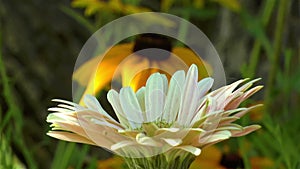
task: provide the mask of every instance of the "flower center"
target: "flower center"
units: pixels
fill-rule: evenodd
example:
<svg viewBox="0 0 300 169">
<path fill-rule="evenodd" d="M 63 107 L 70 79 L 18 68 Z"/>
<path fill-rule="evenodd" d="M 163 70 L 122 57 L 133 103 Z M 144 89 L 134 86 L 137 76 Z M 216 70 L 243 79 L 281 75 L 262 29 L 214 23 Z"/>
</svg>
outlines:
<svg viewBox="0 0 300 169">
<path fill-rule="evenodd" d="M 173 124 L 174 123 L 169 123 L 164 120 L 160 121 L 155 122 L 155 124 L 160 128 L 170 128 Z"/>
<path fill-rule="evenodd" d="M 146 33 L 148 34 L 143 34 L 139 36 L 136 38 L 133 50 L 133 52 L 137 52 L 144 49 L 152 48 L 156 49 L 160 49 L 168 51 L 168 52 L 159 53 L 158 55 L 153 55 L 153 53 L 146 52 L 140 53 L 145 57 L 146 57 L 150 60 L 164 60 L 169 58 L 170 57 L 170 53 L 172 50 L 172 44 L 170 39 L 165 36 L 156 34 Z M 155 51 L 156 50 L 152 51 L 155 52 Z"/>
</svg>

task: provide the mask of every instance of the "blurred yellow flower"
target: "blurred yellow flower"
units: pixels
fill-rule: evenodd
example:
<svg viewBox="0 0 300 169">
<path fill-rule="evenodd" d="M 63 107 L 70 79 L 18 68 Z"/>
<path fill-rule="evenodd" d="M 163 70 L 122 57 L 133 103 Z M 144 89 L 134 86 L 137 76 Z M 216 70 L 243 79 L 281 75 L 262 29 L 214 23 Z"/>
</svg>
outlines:
<svg viewBox="0 0 300 169">
<path fill-rule="evenodd" d="M 197 157 L 190 167 L 190 169 L 226 169 L 226 168 L 220 165 L 220 160 L 222 156 L 222 152 L 215 146 L 210 146 L 205 148 L 204 148 L 201 155 Z"/>
<path fill-rule="evenodd" d="M 191 5 L 196 8 L 205 8 L 205 4 L 211 1 L 212 2 L 218 3 L 220 5 L 234 12 L 239 12 L 241 9 L 241 5 L 239 1 L 237 0 L 186 0 L 183 4 L 182 1 L 168 0 L 162 0 L 161 3 L 161 11 L 166 12 L 168 12 L 173 7 L 177 5 L 181 5 L 184 4 L 184 7 L 186 7 L 189 5 Z"/>
<path fill-rule="evenodd" d="M 176 47 L 172 48 L 171 43 L 166 38 L 154 36 L 146 34 L 138 38 L 135 43 L 127 43 L 114 46 L 103 56 L 94 57 L 85 63 L 74 72 L 73 79 L 78 82 L 82 86 L 87 87 L 83 95 L 87 94 L 96 95 L 103 89 L 110 84 L 115 76 L 121 76 L 121 82 L 122 86 L 130 86 L 135 91 L 145 85 L 146 81 L 151 74 L 158 72 L 166 74 L 168 79 L 169 79 L 174 72 L 180 69 L 187 71 L 188 67 L 192 64 L 196 64 L 199 69 L 198 70 L 199 79 L 201 79 L 209 76 L 212 71 L 209 65 L 202 60 L 190 49 L 183 47 Z M 143 50 L 149 48 L 157 48 L 172 52 L 176 56 L 172 57 L 168 56 L 160 56 L 162 57 L 140 55 L 136 54 L 132 55 L 135 51 Z M 132 57 L 127 58 L 130 54 Z M 168 69 L 168 73 L 164 71 Z"/>
<path fill-rule="evenodd" d="M 149 12 L 150 10 L 146 8 L 138 6 L 133 5 L 125 4 L 120 0 L 108 0 L 110 1 L 102 0 L 73 0 L 72 2 L 72 6 L 74 7 L 85 8 L 85 15 L 89 16 L 94 14 L 98 12 L 108 11 L 109 12 L 118 13 L 126 15 L 131 14 L 143 12 Z"/>
<path fill-rule="evenodd" d="M 195 159 L 190 168 L 191 169 L 237 169 L 238 167 L 242 167 L 242 159 L 239 154 L 231 154 L 224 152 L 223 154 L 217 146 L 210 146 L 208 147 L 207 147 L 202 150 L 202 154 Z M 274 168 L 274 163 L 271 159 L 264 157 L 255 156 L 250 158 L 250 161 L 251 169 L 269 169 Z M 227 165 L 236 165 L 236 167 L 232 168 Z"/>
<path fill-rule="evenodd" d="M 98 161 L 97 169 L 122 169 L 125 164 L 123 159 L 120 157 L 116 156 L 105 160 L 102 160 Z"/>
</svg>

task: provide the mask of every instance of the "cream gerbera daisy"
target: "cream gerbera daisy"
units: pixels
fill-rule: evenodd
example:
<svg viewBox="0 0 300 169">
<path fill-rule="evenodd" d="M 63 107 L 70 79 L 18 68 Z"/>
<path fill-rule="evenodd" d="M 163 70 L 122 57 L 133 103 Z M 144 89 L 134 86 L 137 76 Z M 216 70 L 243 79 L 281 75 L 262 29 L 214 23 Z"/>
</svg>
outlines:
<svg viewBox="0 0 300 169">
<path fill-rule="evenodd" d="M 152 74 L 148 79 L 145 86 L 139 89 L 136 93 L 129 87 L 124 87 L 118 92 L 114 90 L 109 91 L 107 97 L 117 116 L 118 120 L 113 119 L 101 106 L 95 97 L 87 94 L 84 99 L 85 107 L 79 105 L 68 101 L 56 99 L 54 101 L 59 102 L 58 106 L 48 110 L 55 112 L 48 115 L 47 122 L 51 123 L 52 130 L 47 133 L 48 135 L 62 140 L 89 144 L 102 147 L 124 157 L 127 163 L 130 168 L 179 168 L 181 169 L 188 168 L 195 156 L 200 155 L 202 148 L 209 145 L 225 140 L 231 137 L 242 136 L 260 128 L 259 124 L 243 127 L 232 122 L 234 122 L 256 106 L 245 108 L 238 108 L 239 104 L 263 87 L 261 86 L 250 88 L 256 80 L 251 81 L 238 88 L 237 87 L 248 79 L 241 80 L 208 93 L 213 84 L 213 79 L 209 77 L 198 82 L 198 73 L 197 66 L 192 65 L 186 75 L 184 71 L 176 71 L 168 84 L 167 78 L 164 74 L 156 73 Z"/>
</svg>

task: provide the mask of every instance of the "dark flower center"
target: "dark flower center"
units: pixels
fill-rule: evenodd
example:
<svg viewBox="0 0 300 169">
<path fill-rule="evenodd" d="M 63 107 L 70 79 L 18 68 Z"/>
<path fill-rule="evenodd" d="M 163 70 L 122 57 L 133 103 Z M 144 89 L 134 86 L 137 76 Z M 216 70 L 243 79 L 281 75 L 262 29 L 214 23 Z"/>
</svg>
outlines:
<svg viewBox="0 0 300 169">
<path fill-rule="evenodd" d="M 136 38 L 133 50 L 133 52 L 136 52 L 144 57 L 146 57 L 151 60 L 163 60 L 167 59 L 170 55 L 170 53 L 172 50 L 172 45 L 171 40 L 167 37 L 162 35 L 156 34 L 146 33 L 148 34 L 142 34 L 140 35 Z M 152 48 L 151 50 L 144 50 L 145 49 L 149 49 Z M 166 52 L 162 52 L 163 49 Z M 143 50 L 145 51 L 143 53 L 142 49 Z"/>
<path fill-rule="evenodd" d="M 232 153 L 230 154 L 223 154 L 221 159 L 220 164 L 228 169 L 242 169 L 244 168 L 244 164 L 242 159 L 238 154 Z"/>
</svg>

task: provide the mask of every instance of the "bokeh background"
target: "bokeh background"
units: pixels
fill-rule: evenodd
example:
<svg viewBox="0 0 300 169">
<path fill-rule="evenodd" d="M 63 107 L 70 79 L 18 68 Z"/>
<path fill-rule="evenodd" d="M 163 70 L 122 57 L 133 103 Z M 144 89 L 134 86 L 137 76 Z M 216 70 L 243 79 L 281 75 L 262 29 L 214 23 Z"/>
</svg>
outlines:
<svg viewBox="0 0 300 169">
<path fill-rule="evenodd" d="M 251 112 L 245 120 L 239 123 L 258 123 L 264 126 L 261 130 L 246 137 L 234 139 L 218 145 L 210 149 L 190 167 L 200 168 L 204 160 L 216 168 L 229 168 L 227 163 L 243 163 L 244 168 L 273 168 L 300 169 L 300 134 L 300 54 L 300 0 L 188 0 L 184 1 L 174 0 L 74 0 L 53 0 L 49 1 L 35 0 L 0 0 L 0 135 L 0 168 L 51 168 L 55 169 L 76 168 L 120 168 L 122 161 L 100 148 L 90 147 L 85 145 L 62 142 L 46 136 L 49 126 L 46 122 L 47 108 L 53 106 L 51 98 L 60 98 L 72 100 L 72 75 L 75 62 L 82 47 L 88 38 L 99 28 L 109 22 L 124 15 L 146 11 L 166 12 L 186 19 L 199 27 L 208 37 L 214 45 L 220 56 L 224 66 L 228 83 L 247 77 L 251 78 L 262 77 L 260 83 L 265 86 L 262 91 L 245 104 L 265 103 L 264 108 Z"/>
</svg>

